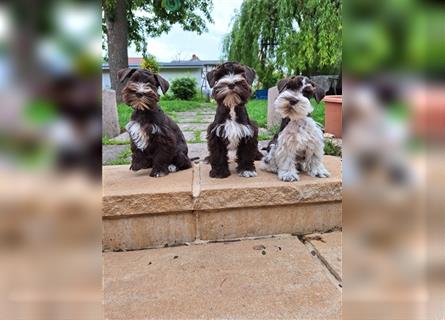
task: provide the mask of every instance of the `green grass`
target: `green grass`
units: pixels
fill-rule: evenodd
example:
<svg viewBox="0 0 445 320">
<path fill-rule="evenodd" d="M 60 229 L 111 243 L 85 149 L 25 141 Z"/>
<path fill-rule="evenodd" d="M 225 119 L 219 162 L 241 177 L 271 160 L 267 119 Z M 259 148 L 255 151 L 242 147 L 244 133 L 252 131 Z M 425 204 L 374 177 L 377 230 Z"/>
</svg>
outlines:
<svg viewBox="0 0 445 320">
<path fill-rule="evenodd" d="M 125 150 L 120 153 L 116 159 L 109 161 L 106 162 L 105 165 L 122 165 L 129 164 L 131 161 L 128 159 L 131 155 L 131 150 L 129 145 Z"/>
<path fill-rule="evenodd" d="M 248 114 L 250 119 L 256 122 L 257 126 L 265 128 L 267 125 L 267 100 L 259 100 L 253 99 L 248 102 L 247 107 Z"/>
<path fill-rule="evenodd" d="M 203 131 L 199 130 L 195 130 L 193 131 L 194 133 L 194 138 L 192 140 L 186 141 L 189 143 L 200 143 L 204 142 L 201 138 L 201 132 Z"/>
<path fill-rule="evenodd" d="M 258 140 L 260 141 L 269 140 L 273 137 L 273 134 L 268 132 L 259 132 L 258 136 Z"/>
<path fill-rule="evenodd" d="M 258 126 L 263 128 L 267 127 L 267 100 L 257 100 L 253 99 L 248 102 L 247 107 L 248 113 L 250 118 L 256 122 Z M 324 126 L 324 121 L 325 111 L 324 102 L 317 103 L 314 99 L 311 99 L 311 102 L 314 108 L 314 110 L 311 115 L 314 120 L 323 126 Z"/>
<path fill-rule="evenodd" d="M 111 139 L 106 136 L 102 138 L 102 145 L 125 145 L 130 143 L 130 141 L 119 141 L 112 139 Z"/>
</svg>

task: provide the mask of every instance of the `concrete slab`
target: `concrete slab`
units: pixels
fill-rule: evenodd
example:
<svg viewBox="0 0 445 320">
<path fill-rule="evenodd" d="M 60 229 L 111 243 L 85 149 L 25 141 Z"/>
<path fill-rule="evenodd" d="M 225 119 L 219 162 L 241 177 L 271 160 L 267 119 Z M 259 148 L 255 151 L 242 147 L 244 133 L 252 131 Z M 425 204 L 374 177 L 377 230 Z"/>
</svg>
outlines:
<svg viewBox="0 0 445 320">
<path fill-rule="evenodd" d="M 149 176 L 149 170 L 141 170 L 137 172 L 130 171 L 128 165 L 110 166 L 103 167 L 103 216 L 117 216 L 150 213 L 159 213 L 192 210 L 193 206 L 192 195 L 192 169 L 184 170 L 159 178 L 154 178 Z"/>
<path fill-rule="evenodd" d="M 209 178 L 210 165 L 204 164 L 200 164 L 200 195 L 195 204 L 195 209 L 217 209 L 243 207 L 252 207 L 282 205 L 309 202 L 341 201 L 341 159 L 337 157 L 324 156 L 324 164 L 331 173 L 331 178 L 314 178 L 304 174 L 300 175 L 300 181 L 292 182 L 284 182 L 279 180 L 276 174 L 263 171 L 259 169 L 260 163 L 256 161 L 257 177 L 253 178 L 246 178 L 238 176 L 235 169 L 236 164 L 232 162 L 230 168 L 232 175 L 224 179 Z"/>
<path fill-rule="evenodd" d="M 104 253 L 104 307 L 105 319 L 293 319 L 341 319 L 341 293 L 328 279 L 321 265 L 296 238 L 269 239 L 187 246 L 128 252 Z"/>
<path fill-rule="evenodd" d="M 208 156 L 208 152 L 207 145 L 206 143 L 196 143 L 194 144 L 188 144 L 188 150 L 189 150 L 188 154 L 189 158 L 192 158 L 199 157 L 200 160 L 202 160 L 206 157 Z"/>
<path fill-rule="evenodd" d="M 342 232 L 330 232 L 332 233 L 327 233 L 315 235 L 311 235 L 307 236 L 307 240 L 313 245 L 320 255 L 333 269 L 338 276 L 342 279 Z"/>
</svg>

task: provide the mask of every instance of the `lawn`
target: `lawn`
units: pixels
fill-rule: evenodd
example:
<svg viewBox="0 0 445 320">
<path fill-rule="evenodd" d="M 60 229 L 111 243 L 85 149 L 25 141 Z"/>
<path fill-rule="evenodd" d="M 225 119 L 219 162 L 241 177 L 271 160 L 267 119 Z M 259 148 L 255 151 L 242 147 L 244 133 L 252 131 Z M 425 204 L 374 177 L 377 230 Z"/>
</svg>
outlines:
<svg viewBox="0 0 445 320">
<path fill-rule="evenodd" d="M 215 102 L 205 102 L 203 99 L 197 98 L 190 101 L 171 99 L 167 100 L 161 99 L 160 104 L 163 110 L 175 120 L 177 120 L 175 112 L 181 112 L 190 111 L 202 108 L 215 108 Z M 260 100 L 252 99 L 247 103 L 247 108 L 250 119 L 256 122 L 259 127 L 267 128 L 267 100 Z M 129 121 L 131 116 L 132 110 L 131 108 L 124 104 L 119 104 L 118 107 L 119 123 L 121 128 L 124 128 Z M 324 126 L 324 102 L 317 103 L 314 99 L 311 100 L 314 110 L 311 115 L 315 121 Z"/>
<path fill-rule="evenodd" d="M 202 98 L 198 97 L 190 101 L 175 99 L 165 99 L 161 98 L 160 103 L 161 108 L 170 116 L 175 120 L 176 120 L 175 112 L 181 112 L 190 111 L 202 108 L 215 108 L 215 103 L 211 102 L 207 102 Z M 133 110 L 125 104 L 122 103 L 117 106 L 119 119 L 119 124 L 122 130 L 125 126 L 129 121 Z"/>
<path fill-rule="evenodd" d="M 258 126 L 263 128 L 267 127 L 267 100 L 259 100 L 253 99 L 248 102 L 247 106 L 249 117 L 256 122 Z M 314 108 L 314 110 L 311 115 L 314 120 L 323 126 L 324 126 L 324 114 L 325 116 L 324 107 L 324 102 L 317 103 L 314 99 L 311 99 L 311 102 Z"/>
</svg>

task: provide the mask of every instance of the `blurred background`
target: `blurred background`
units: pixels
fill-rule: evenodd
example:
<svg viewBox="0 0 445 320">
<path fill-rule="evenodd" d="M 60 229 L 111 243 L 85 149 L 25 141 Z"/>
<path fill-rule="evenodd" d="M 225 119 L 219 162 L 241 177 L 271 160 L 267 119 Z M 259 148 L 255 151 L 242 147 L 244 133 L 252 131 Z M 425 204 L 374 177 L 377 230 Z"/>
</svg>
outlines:
<svg viewBox="0 0 445 320">
<path fill-rule="evenodd" d="M 31 1 L 22 0 L 0 3 L 0 266 L 0 319 L 101 319 L 101 227 L 100 223 L 101 187 L 101 100 L 100 95 L 101 15 L 99 3 L 83 1 Z"/>
<path fill-rule="evenodd" d="M 343 272 L 343 319 L 444 319 L 445 252 L 444 248 L 445 214 L 445 53 L 445 8 L 443 2 L 404 0 L 371 1 L 345 0 L 341 5 L 343 20 L 343 58 L 341 62 L 343 81 L 343 180 L 344 185 L 343 206 Z M 19 1 L 0 3 L 0 226 L 0 319 L 102 319 L 101 267 L 101 112 L 102 14 L 101 3 L 92 1 Z"/>
<path fill-rule="evenodd" d="M 344 276 L 343 319 L 443 319 L 445 314 L 444 304 L 445 264 L 444 250 L 445 212 L 445 80 L 445 7 L 443 2 L 405 0 L 373 1 L 354 1 L 344 0 L 343 5 L 343 73 L 344 98 L 343 113 L 343 183 L 344 187 L 343 208 L 343 272 Z"/>
</svg>

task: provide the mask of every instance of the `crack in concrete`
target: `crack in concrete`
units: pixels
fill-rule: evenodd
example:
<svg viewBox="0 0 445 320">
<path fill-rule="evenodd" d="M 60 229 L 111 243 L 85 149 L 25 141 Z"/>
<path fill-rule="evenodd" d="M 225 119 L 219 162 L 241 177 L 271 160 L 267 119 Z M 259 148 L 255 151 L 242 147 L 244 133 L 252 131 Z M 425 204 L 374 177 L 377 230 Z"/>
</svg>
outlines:
<svg viewBox="0 0 445 320">
<path fill-rule="evenodd" d="M 313 257 L 317 259 L 325 271 L 328 277 L 338 290 L 342 291 L 342 278 L 329 263 L 323 256 L 315 246 L 310 242 L 311 238 L 311 234 L 305 235 L 297 236 L 301 243 L 306 246 Z"/>
</svg>

